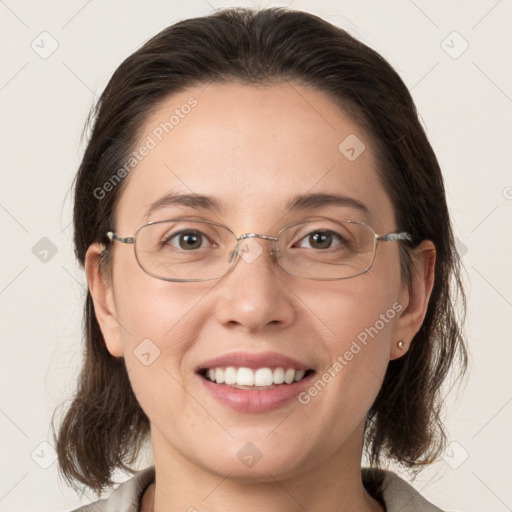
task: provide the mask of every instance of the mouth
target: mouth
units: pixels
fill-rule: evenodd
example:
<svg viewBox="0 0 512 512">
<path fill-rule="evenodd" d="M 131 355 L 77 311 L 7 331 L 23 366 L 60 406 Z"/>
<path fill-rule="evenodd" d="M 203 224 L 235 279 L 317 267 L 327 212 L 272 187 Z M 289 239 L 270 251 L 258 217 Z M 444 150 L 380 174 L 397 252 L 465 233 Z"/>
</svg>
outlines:
<svg viewBox="0 0 512 512">
<path fill-rule="evenodd" d="M 204 379 L 212 383 L 243 390 L 257 390 L 261 391 L 274 389 L 283 386 L 288 386 L 292 384 L 297 383 L 307 378 L 315 372 L 313 369 L 306 369 L 280 366 L 276 367 L 267 367 L 251 368 L 245 367 L 228 366 L 226 367 L 219 367 L 203 368 L 199 369 L 197 373 Z"/>
<path fill-rule="evenodd" d="M 229 409 L 245 413 L 265 413 L 290 404 L 311 383 L 312 377 L 316 372 L 311 365 L 311 360 L 307 364 L 305 358 L 301 361 L 278 352 L 259 352 L 237 351 L 220 355 L 201 363 L 196 367 L 195 372 L 202 385 L 202 389 L 211 397 Z"/>
</svg>

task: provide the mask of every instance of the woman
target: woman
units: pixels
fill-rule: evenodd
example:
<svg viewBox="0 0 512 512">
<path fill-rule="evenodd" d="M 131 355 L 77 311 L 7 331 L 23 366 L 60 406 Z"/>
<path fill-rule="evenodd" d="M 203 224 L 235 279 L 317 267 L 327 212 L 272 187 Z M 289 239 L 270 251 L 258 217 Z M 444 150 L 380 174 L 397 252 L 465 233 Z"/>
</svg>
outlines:
<svg viewBox="0 0 512 512">
<path fill-rule="evenodd" d="M 390 460 L 416 471 L 436 460 L 444 449 L 445 435 L 440 417 L 440 386 L 458 357 L 464 373 L 468 357 L 454 308 L 454 289 L 464 297 L 441 173 L 405 85 L 385 60 L 342 30 L 313 15 L 279 8 L 262 10 L 234 9 L 176 23 L 155 36 L 119 66 L 96 105 L 92 134 L 76 178 L 74 219 L 76 254 L 87 275 L 89 289 L 86 301 L 86 352 L 78 390 L 58 432 L 57 447 L 61 471 L 70 482 L 79 482 L 98 492 L 112 485 L 115 469 L 130 469 L 146 439 L 151 441 L 155 466 L 134 475 L 107 499 L 81 509 L 125 512 L 186 510 L 429 511 L 440 510 L 383 465 Z M 361 467 L 362 454 L 367 455 L 369 467 Z"/>
</svg>

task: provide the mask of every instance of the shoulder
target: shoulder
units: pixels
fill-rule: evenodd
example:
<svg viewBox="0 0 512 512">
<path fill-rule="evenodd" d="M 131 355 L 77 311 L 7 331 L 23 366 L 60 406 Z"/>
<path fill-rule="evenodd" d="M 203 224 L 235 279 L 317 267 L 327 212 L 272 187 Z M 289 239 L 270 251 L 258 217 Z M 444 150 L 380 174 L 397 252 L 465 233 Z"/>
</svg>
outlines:
<svg viewBox="0 0 512 512">
<path fill-rule="evenodd" d="M 108 498 L 96 501 L 71 512 L 139 512 L 141 499 L 144 492 L 147 488 L 155 479 L 154 467 L 150 467 L 137 473 L 131 478 L 117 487 Z"/>
<path fill-rule="evenodd" d="M 362 468 L 362 480 L 370 493 L 375 489 L 382 498 L 386 507 L 386 512 L 443 512 L 442 510 L 427 500 L 411 485 L 393 472 L 381 469 L 371 468 Z"/>
</svg>

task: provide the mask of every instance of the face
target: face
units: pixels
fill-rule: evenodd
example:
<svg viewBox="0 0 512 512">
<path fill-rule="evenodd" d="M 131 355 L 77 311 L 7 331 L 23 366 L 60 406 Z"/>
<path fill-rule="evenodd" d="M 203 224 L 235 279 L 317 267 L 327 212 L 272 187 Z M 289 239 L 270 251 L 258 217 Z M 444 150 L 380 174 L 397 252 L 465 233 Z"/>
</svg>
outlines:
<svg viewBox="0 0 512 512">
<path fill-rule="evenodd" d="M 136 261 L 133 246 L 114 242 L 112 279 L 105 292 L 108 314 L 98 315 L 110 353 L 124 357 L 133 389 L 151 424 L 155 460 L 179 460 L 196 469 L 241 479 L 284 478 L 313 470 L 320 464 L 350 459 L 360 463 L 363 421 L 379 390 L 390 358 L 398 357 L 396 341 L 404 337 L 403 313 L 409 296 L 401 281 L 397 242 L 379 243 L 375 262 L 369 272 L 350 279 L 327 281 L 301 279 L 285 273 L 271 257 L 272 242 L 255 238 L 262 250 L 252 261 L 240 259 L 234 269 L 222 278 L 200 282 L 171 282 L 157 279 L 144 272 Z M 282 227 L 318 216 L 366 222 L 380 235 L 397 230 L 393 208 L 376 172 L 378 167 L 370 137 L 323 93 L 297 84 L 279 84 L 259 87 L 230 83 L 194 87 L 166 99 L 151 115 L 141 132 L 138 148 L 151 139 L 156 142 L 128 176 L 116 210 L 116 233 L 122 237 L 133 236 L 137 229 L 148 222 L 186 216 L 222 223 L 237 234 L 256 233 L 276 236 Z M 277 367 L 308 370 L 301 381 L 264 390 L 237 389 L 222 383 L 208 382 L 198 370 L 213 367 L 269 368 L 273 376 Z M 365 209 L 349 204 L 323 204 L 311 208 L 291 210 L 284 207 L 291 197 L 312 193 L 338 194 L 361 202 Z M 147 214 L 151 205 L 170 192 L 213 196 L 220 208 L 208 209 L 169 203 Z M 172 127 L 165 125 L 173 114 Z"/>
</svg>

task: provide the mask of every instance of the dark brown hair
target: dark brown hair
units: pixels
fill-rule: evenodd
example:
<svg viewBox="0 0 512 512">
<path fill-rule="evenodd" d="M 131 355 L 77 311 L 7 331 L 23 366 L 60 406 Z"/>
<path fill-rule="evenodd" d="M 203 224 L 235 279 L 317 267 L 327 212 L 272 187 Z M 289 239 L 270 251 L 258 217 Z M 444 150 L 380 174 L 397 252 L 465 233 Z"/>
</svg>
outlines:
<svg viewBox="0 0 512 512">
<path fill-rule="evenodd" d="M 420 123 L 411 96 L 399 76 L 381 56 L 339 28 L 311 14 L 279 8 L 259 10 L 236 8 L 216 12 L 208 16 L 181 21 L 163 30 L 126 59 L 116 70 L 89 117 L 92 132 L 75 180 L 74 225 L 75 254 L 83 267 L 87 248 L 95 242 L 109 243 L 105 233 L 114 227 L 114 211 L 122 189 L 123 182 L 99 199 L 96 192 L 121 168 L 133 149 L 148 114 L 170 95 L 194 85 L 216 82 L 238 81 L 247 84 L 269 84 L 279 81 L 293 81 L 322 91 L 354 118 L 371 136 L 379 164 L 378 172 L 394 207 L 398 229 L 412 233 L 413 243 L 399 245 L 404 279 L 410 280 L 410 250 L 424 240 L 432 240 L 436 247 L 435 283 L 423 324 L 405 355 L 390 362 L 382 387 L 366 418 L 365 447 L 371 466 L 381 466 L 386 461 L 395 461 L 413 470 L 434 461 L 445 447 L 446 437 L 441 419 L 442 405 L 441 386 L 458 357 L 460 377 L 466 372 L 468 356 L 459 322 L 463 321 L 465 302 L 460 275 L 460 261 L 455 248 L 440 167 Z M 93 301 L 88 291 L 85 304 L 85 349 L 83 366 L 74 398 L 58 428 L 57 449 L 60 470 L 70 483 L 80 482 L 97 491 L 112 484 L 112 474 L 115 469 L 129 470 L 149 432 L 149 422 L 134 396 L 123 360 L 111 356 L 108 352 L 94 312 Z M 460 313 L 455 308 L 457 294 L 460 299 Z"/>
</svg>

